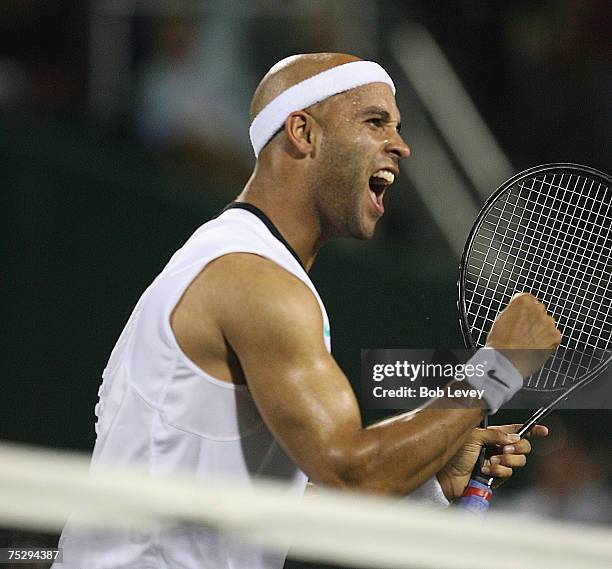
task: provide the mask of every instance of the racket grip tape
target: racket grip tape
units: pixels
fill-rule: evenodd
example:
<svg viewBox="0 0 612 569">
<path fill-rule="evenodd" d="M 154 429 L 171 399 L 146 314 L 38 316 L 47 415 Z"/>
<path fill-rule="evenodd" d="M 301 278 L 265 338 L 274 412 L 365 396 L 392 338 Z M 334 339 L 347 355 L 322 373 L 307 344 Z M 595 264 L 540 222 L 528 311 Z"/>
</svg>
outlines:
<svg viewBox="0 0 612 569">
<path fill-rule="evenodd" d="M 467 511 L 479 517 L 483 517 L 489 509 L 491 499 L 493 494 L 491 488 L 487 485 L 473 479 L 471 479 L 459 501 L 459 506 L 462 510 Z"/>
</svg>

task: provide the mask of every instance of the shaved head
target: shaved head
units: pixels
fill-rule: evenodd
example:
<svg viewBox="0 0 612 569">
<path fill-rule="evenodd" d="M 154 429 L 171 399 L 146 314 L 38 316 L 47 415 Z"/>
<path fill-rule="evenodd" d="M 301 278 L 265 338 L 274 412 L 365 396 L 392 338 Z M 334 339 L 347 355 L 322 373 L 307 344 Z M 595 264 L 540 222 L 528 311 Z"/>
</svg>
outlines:
<svg viewBox="0 0 612 569">
<path fill-rule="evenodd" d="M 271 101 L 283 92 L 294 85 L 331 68 L 348 63 L 361 60 L 360 58 L 349 54 L 333 53 L 314 53 L 296 55 L 285 58 L 276 64 L 268 71 L 259 84 L 252 98 L 250 109 L 250 116 L 251 120 Z"/>
<path fill-rule="evenodd" d="M 335 53 L 298 54 L 284 59 L 271 68 L 258 85 L 251 102 L 249 135 L 257 161 L 254 172 L 245 192 L 271 211 L 277 209 L 279 216 L 287 215 L 287 204 L 291 204 L 299 214 L 300 224 L 312 226 L 318 243 L 337 236 L 365 239 L 372 237 L 377 221 L 384 214 L 383 195 L 398 174 L 398 161 L 409 154 L 409 149 L 399 134 L 400 115 L 395 98 L 395 86 L 390 76 L 378 63 L 347 54 Z"/>
</svg>

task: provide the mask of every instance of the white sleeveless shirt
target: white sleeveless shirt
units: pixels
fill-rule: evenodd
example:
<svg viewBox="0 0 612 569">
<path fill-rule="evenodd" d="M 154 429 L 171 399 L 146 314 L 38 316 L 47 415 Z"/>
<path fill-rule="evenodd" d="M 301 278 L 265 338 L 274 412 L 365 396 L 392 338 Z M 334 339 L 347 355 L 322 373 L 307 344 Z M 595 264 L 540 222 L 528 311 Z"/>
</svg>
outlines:
<svg viewBox="0 0 612 569">
<path fill-rule="evenodd" d="M 327 349 L 331 349 L 328 315 L 317 291 L 292 250 L 265 215 L 249 204 L 233 204 L 217 218 L 201 226 L 174 256 L 140 298 L 112 353 L 104 373 L 97 408 L 96 441 L 91 465 L 144 465 L 151 474 L 168 474 L 189 471 L 200 477 L 223 477 L 247 485 L 255 477 L 271 477 L 287 481 L 300 496 L 306 484 L 306 477 L 278 445 L 259 415 L 247 386 L 237 386 L 212 377 L 192 362 L 179 347 L 170 325 L 171 313 L 188 286 L 207 264 L 218 257 L 231 253 L 252 253 L 269 259 L 304 282 L 318 301 L 323 319 L 322 333 Z M 69 569 L 281 569 L 285 556 L 267 554 L 259 548 L 249 546 L 209 528 L 192 526 L 164 532 L 116 532 L 112 535 L 93 535 L 80 531 L 69 523 L 62 534 L 63 562 L 53 567 Z"/>
</svg>

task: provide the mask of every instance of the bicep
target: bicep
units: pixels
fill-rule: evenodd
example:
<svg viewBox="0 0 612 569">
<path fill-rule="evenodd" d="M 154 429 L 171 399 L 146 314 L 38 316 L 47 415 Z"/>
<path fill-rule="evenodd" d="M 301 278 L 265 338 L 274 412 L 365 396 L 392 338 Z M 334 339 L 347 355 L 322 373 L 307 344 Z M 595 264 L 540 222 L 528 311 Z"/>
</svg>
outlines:
<svg viewBox="0 0 612 569">
<path fill-rule="evenodd" d="M 241 360 L 251 392 L 258 408 L 268 427 L 286 452 L 310 478 L 319 482 L 334 482 L 340 464 L 349 462 L 352 442 L 361 428 L 360 413 L 350 385 L 329 354 L 311 354 L 307 357 L 292 358 L 283 350 L 283 360 L 274 358 L 280 354 L 273 349 L 264 358 L 255 354 L 244 354 Z"/>
<path fill-rule="evenodd" d="M 221 329 L 238 357 L 257 407 L 268 427 L 286 452 L 309 477 L 320 482 L 334 482 L 338 466 L 346 457 L 341 456 L 353 447 L 352 442 L 361 430 L 361 417 L 355 396 L 347 379 L 324 345 L 322 316 L 318 303 L 310 290 L 298 279 L 276 267 L 267 267 L 271 270 L 256 275 L 248 292 L 241 295 L 240 312 L 225 310 Z"/>
</svg>

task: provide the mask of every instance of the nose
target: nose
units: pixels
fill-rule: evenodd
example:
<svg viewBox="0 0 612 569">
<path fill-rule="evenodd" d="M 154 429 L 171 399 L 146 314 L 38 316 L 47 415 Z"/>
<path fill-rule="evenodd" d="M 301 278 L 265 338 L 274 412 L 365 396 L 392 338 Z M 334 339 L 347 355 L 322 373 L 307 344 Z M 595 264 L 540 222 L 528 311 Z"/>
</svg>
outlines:
<svg viewBox="0 0 612 569">
<path fill-rule="evenodd" d="M 408 157 L 412 153 L 409 147 L 403 139 L 399 132 L 396 131 L 393 137 L 388 140 L 386 149 L 388 153 L 395 155 L 399 159 L 403 159 Z"/>
</svg>

